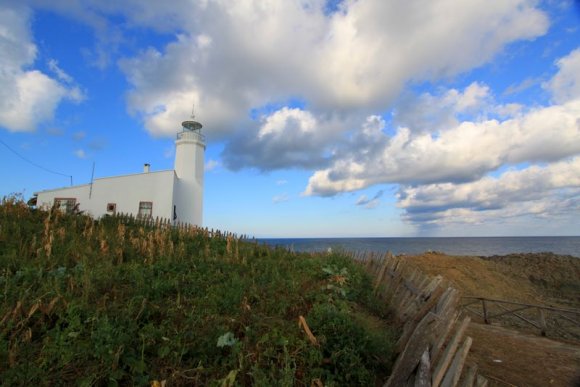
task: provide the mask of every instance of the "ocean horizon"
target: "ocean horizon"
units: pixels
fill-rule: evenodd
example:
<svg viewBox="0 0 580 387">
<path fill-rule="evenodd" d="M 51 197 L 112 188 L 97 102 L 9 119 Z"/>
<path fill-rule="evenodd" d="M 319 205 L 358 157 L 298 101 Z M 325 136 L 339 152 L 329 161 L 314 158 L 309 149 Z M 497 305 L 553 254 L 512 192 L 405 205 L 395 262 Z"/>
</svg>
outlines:
<svg viewBox="0 0 580 387">
<path fill-rule="evenodd" d="M 348 251 L 391 252 L 396 255 L 403 254 L 411 255 L 432 251 L 453 255 L 483 256 L 504 255 L 515 253 L 532 253 L 549 252 L 561 255 L 570 255 L 580 258 L 580 236 L 537 236 L 533 237 L 388 237 L 358 238 L 257 238 L 258 242 L 272 246 L 276 246 L 299 252 L 314 252 L 344 250 Z"/>
</svg>

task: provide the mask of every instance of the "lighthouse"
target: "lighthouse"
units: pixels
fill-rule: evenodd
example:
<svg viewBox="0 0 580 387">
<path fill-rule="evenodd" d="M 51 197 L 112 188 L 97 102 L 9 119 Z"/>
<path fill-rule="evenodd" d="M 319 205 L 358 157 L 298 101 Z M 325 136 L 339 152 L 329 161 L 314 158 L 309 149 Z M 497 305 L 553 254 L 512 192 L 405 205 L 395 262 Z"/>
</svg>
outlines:
<svg viewBox="0 0 580 387">
<path fill-rule="evenodd" d="M 203 215 L 203 201 L 204 169 L 205 137 L 201 132 L 202 124 L 194 120 L 195 116 L 192 113 L 191 120 L 182 121 L 182 129 L 177 135 L 175 143 L 175 161 L 174 170 L 177 178 L 173 194 L 173 201 L 174 205 L 173 212 L 173 217 L 174 221 L 198 225 L 202 225 Z"/>
</svg>

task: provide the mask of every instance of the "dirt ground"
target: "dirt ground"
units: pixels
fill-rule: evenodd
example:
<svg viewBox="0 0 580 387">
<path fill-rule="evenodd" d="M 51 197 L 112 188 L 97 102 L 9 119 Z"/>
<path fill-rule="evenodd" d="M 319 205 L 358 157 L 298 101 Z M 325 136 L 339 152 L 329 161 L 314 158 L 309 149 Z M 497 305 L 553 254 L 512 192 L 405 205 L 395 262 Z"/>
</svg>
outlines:
<svg viewBox="0 0 580 387">
<path fill-rule="evenodd" d="M 516 331 L 495 326 L 471 323 L 466 334 L 473 338 L 473 344 L 467 361 L 477 364 L 480 373 L 488 378 L 491 386 L 569 386 L 578 386 L 580 382 L 580 346 L 564 343 L 549 339 L 520 333 Z"/>
<path fill-rule="evenodd" d="M 578 309 L 580 305 L 580 259 L 568 256 L 558 256 L 550 253 L 509 255 L 501 257 L 467 257 L 449 256 L 437 253 L 430 253 L 406 258 L 429 275 L 441 275 L 465 296 L 475 296 L 572 309 Z M 474 340 L 467 362 L 477 364 L 482 375 L 488 377 L 491 386 L 580 386 L 580 345 L 576 342 L 565 342 L 557 338 L 543 338 L 532 333 L 524 328 L 501 327 L 497 321 L 490 325 L 472 322 L 467 332 Z"/>
</svg>

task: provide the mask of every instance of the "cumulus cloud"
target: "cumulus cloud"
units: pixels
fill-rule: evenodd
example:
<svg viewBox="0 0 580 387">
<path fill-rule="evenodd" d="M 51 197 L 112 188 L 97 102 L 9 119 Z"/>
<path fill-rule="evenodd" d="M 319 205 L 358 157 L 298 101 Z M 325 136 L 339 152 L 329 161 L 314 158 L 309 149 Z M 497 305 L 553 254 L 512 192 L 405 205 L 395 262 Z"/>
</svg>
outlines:
<svg viewBox="0 0 580 387">
<path fill-rule="evenodd" d="M 311 113 L 298 108 L 291 108 L 285 107 L 261 118 L 258 128 L 250 128 L 245 132 L 227 143 L 222 155 L 225 164 L 229 169 L 238 170 L 244 167 L 254 167 L 261 170 L 267 170 L 287 168 L 316 168 L 327 164 L 329 157 L 328 153 L 333 143 L 328 140 L 338 140 L 340 132 L 334 129 L 339 124 L 331 119 L 320 121 Z"/>
<path fill-rule="evenodd" d="M 230 1 L 194 2 L 186 13 L 191 19 L 176 16 L 174 11 L 165 9 L 154 4 L 136 6 L 135 15 L 125 10 L 131 22 L 167 28 L 161 16 L 168 15 L 180 32 L 175 40 L 161 50 L 149 48 L 135 57 L 121 60 L 121 66 L 133 88 L 128 97 L 129 110 L 142 118 L 148 131 L 155 135 L 169 135 L 175 132 L 175 123 L 187 115 L 194 101 L 199 108 L 200 117 L 207 126 L 211 139 L 252 127 L 247 111 L 271 102 L 297 97 L 308 101 L 310 111 L 319 119 L 330 112 L 370 114 L 389 105 L 407 82 L 437 79 L 454 75 L 485 63 L 510 43 L 522 39 L 532 39 L 545 33 L 549 25 L 547 16 L 535 7 L 535 2 L 524 0 L 513 1 L 459 2 L 449 0 L 431 1 L 417 8 L 407 1 L 389 2 L 375 0 L 343 2 L 338 12 L 328 13 L 323 0 L 292 2 L 271 1 Z M 456 18 L 445 17 L 451 8 Z M 180 1 L 176 8 L 185 7 Z"/>
<path fill-rule="evenodd" d="M 453 90 L 434 96 L 425 94 L 419 97 L 419 104 L 448 108 L 443 114 L 448 125 L 439 125 L 442 120 L 417 118 L 407 121 L 413 129 L 399 126 L 391 136 L 386 133 L 384 119 L 377 117 L 366 121 L 357 135 L 351 138 L 351 146 L 337 151 L 330 167 L 315 172 L 311 177 L 305 192 L 309 195 L 331 196 L 342 192 L 359 190 L 377 184 L 390 183 L 399 184 L 398 205 L 403 211 L 402 219 L 423 228 L 470 224 L 479 225 L 509 222 L 513 219 L 556 219 L 570 223 L 580 210 L 580 97 L 573 92 L 578 74 L 572 71 L 578 51 L 576 50 L 556 63 L 560 69 L 546 85 L 560 103 L 549 106 L 525 109 L 521 106 L 497 106 L 489 92 L 471 93 L 481 98 L 469 98 L 474 102 L 462 106 L 483 106 L 491 115 L 500 114 L 502 109 L 512 109 L 503 120 L 478 114 L 471 120 L 459 120 L 458 116 L 462 111 L 450 96 L 459 97 L 470 93 Z M 371 201 L 363 194 L 356 203 L 362 205 Z M 477 84 L 478 90 L 487 90 L 484 85 Z M 522 169 L 515 169 L 522 164 L 528 166 Z M 512 168 L 504 171 L 506 165 Z"/>
<path fill-rule="evenodd" d="M 174 1 L 171 8 L 156 2 L 90 2 L 57 0 L 50 7 L 93 26 L 101 41 L 106 34 L 112 42 L 119 33 L 103 15 L 122 15 L 127 20 L 122 28 L 143 27 L 174 34 L 175 38 L 163 46 L 145 48 L 135 56 L 122 58 L 118 63 L 131 86 L 126 98 L 129 112 L 142 120 L 147 131 L 154 136 L 173 136 L 179 129 L 179 122 L 188 116 L 194 103 L 209 140 L 225 141 L 222 161 L 229 169 L 256 168 L 263 171 L 287 168 L 319 169 L 328 167 L 335 159 L 348 160 L 340 146 L 363 119 L 389 109 L 407 84 L 451 77 L 486 63 L 511 43 L 544 35 L 549 27 L 548 17 L 533 0 L 459 2 L 451 0 L 430 1 L 419 7 L 407 1 L 343 1 L 339 7 L 329 8 L 326 0 L 284 1 Z M 436 115 L 439 123 L 430 127 L 431 131 L 458 124 L 454 114 L 474 111 L 488 103 L 489 90 L 486 85 L 475 83 L 463 91 L 450 90 L 441 98 L 424 95 L 413 101 L 424 108 L 420 114 L 409 104 L 399 109 L 397 119 L 414 132 L 428 127 L 423 122 Z M 391 141 L 376 133 L 377 143 L 368 146 L 348 169 L 363 167 L 373 152 Z M 253 120 L 250 111 L 275 103 L 282 106 Z M 283 102 L 294 99 L 305 101 L 304 106 L 297 108 Z M 342 172 L 332 170 L 330 180 L 339 182 Z M 355 132 L 356 141 L 367 142 L 371 139 Z M 366 184 L 356 184 L 345 188 L 354 190 Z M 514 105 L 504 113 L 515 112 Z"/>
<path fill-rule="evenodd" d="M 492 119 L 462 122 L 455 126 L 432 133 L 415 133 L 405 127 L 399 128 L 393 136 L 389 136 L 383 131 L 376 130 L 370 134 L 365 134 L 364 128 L 359 135 L 369 141 L 360 141 L 354 151 L 347 150 L 334 159 L 330 167 L 315 172 L 310 179 L 304 194 L 311 195 L 331 196 L 341 192 L 359 190 L 375 184 L 394 183 L 418 185 L 445 182 L 463 182 L 477 180 L 505 164 L 516 164 L 524 162 L 552 162 L 580 153 L 580 99 L 563 104 L 533 109 L 525 114 L 502 121 Z"/>
<path fill-rule="evenodd" d="M 559 69 L 558 73 L 548 82 L 543 86 L 552 93 L 554 100 L 558 103 L 562 103 L 576 99 L 580 99 L 580 48 L 575 50 L 565 57 L 559 59 L 556 63 Z"/>
<path fill-rule="evenodd" d="M 489 87 L 483 83 L 474 82 L 463 91 L 452 89 L 446 91 L 441 95 L 433 95 L 429 93 L 424 93 L 417 97 L 411 94 L 405 95 L 395 108 L 394 119 L 395 125 L 406 127 L 414 131 L 432 131 L 444 129 L 458 124 L 458 115 L 471 113 L 484 114 L 490 107 L 492 100 Z"/>
<path fill-rule="evenodd" d="M 497 177 L 486 177 L 474 182 L 457 184 L 451 183 L 433 184 L 414 187 L 402 187 L 398 194 L 398 206 L 405 210 L 404 219 L 413 223 L 423 224 L 480 223 L 518 216 L 555 217 L 575 216 L 580 210 L 580 156 L 567 161 L 562 161 L 544 166 L 533 165 L 521 170 L 510 170 Z"/>
<path fill-rule="evenodd" d="M 0 8 L 0 51 L 2 55 L 0 59 L 0 112 L 0 125 L 11 131 L 18 132 L 35 130 L 39 123 L 48 121 L 52 118 L 56 108 L 62 100 L 68 99 L 79 103 L 83 98 L 83 94 L 78 87 L 60 82 L 37 70 L 29 69 L 37 57 L 37 48 L 32 41 L 29 24 L 30 12 L 27 8 L 19 6 L 9 7 L 5 5 Z M 60 70 L 55 62 L 52 67 Z M 56 77 L 67 75 L 63 72 Z"/>
<path fill-rule="evenodd" d="M 31 131 L 35 130 L 38 123 L 50 120 L 58 104 L 66 96 L 66 92 L 57 82 L 38 71 L 35 70 L 18 73 L 0 80 L 3 86 L 2 91 L 0 91 L 0 124 L 11 131 Z"/>
<path fill-rule="evenodd" d="M 96 28 L 99 41 L 121 42 L 119 32 L 104 15 L 121 15 L 126 20 L 122 28 L 144 27 L 174 35 L 172 42 L 146 48 L 117 62 L 131 86 L 126 96 L 128 112 L 142 120 L 147 131 L 154 136 L 174 136 L 180 121 L 189 116 L 193 104 L 209 140 L 225 143 L 221 158 L 225 167 L 232 169 L 253 168 L 263 171 L 292 168 L 315 170 L 306 187 L 306 195 L 330 196 L 386 183 L 400 184 L 399 205 L 410 223 L 441 224 L 446 221 L 481 222 L 498 213 L 502 216 L 539 216 L 543 210 L 550 214 L 578 208 L 577 185 L 563 185 L 554 181 L 576 171 L 580 144 L 580 110 L 579 73 L 580 55 L 577 50 L 557 62 L 558 73 L 542 86 L 551 93 L 554 106 L 526 107 L 516 103 L 505 105 L 496 103 L 490 87 L 478 81 L 464 88 L 414 95 L 406 91 L 409 84 L 433 83 L 465 73 L 489 62 L 513 42 L 535 39 L 548 31 L 549 19 L 534 0 L 505 0 L 458 2 L 454 0 L 433 0 L 417 6 L 413 1 L 346 0 L 333 9 L 326 0 L 280 1 L 276 0 L 202 1 L 175 0 L 169 8 L 161 3 L 136 1 L 104 2 L 56 0 L 51 7 L 82 20 Z M 53 83 L 54 106 L 72 92 L 72 84 L 57 62 L 48 64 L 56 79 L 45 77 Z M 22 75 L 35 57 L 36 48 L 29 38 L 21 39 L 26 44 L 14 45 L 11 58 L 21 58 L 15 67 Z M 545 195 L 534 197 L 524 183 L 525 178 L 540 184 L 541 176 L 552 183 L 540 186 Z M 541 81 L 533 77 L 507 89 L 504 95 L 515 94 Z M 356 205 L 371 208 L 380 203 L 381 191 L 374 197 L 360 196 Z M 524 171 L 511 171 L 491 179 L 490 173 L 523 163 L 531 165 Z M 286 194 L 273 197 L 274 204 L 289 199 Z M 387 123 L 381 114 L 393 111 L 393 120 Z M 104 55 L 102 62 L 105 66 L 111 59 Z"/>
</svg>

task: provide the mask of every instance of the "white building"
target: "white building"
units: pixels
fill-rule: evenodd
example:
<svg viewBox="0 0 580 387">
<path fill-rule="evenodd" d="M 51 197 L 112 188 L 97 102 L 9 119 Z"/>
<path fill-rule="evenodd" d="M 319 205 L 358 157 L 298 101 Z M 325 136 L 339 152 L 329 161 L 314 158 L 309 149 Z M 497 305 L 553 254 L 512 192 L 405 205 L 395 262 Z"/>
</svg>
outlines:
<svg viewBox="0 0 580 387">
<path fill-rule="evenodd" d="M 128 213 L 140 217 L 156 217 L 202 226 L 202 218 L 205 138 L 201 133 L 202 124 L 194 121 L 183 121 L 181 133 L 177 133 L 174 170 L 151 172 L 149 164 L 145 164 L 143 172 L 138 174 L 94 179 L 90 184 L 80 185 L 57 189 L 35 192 L 37 207 L 51 207 L 55 205 L 64 211 L 71 212 L 75 208 L 96 218 L 117 213 Z"/>
</svg>

